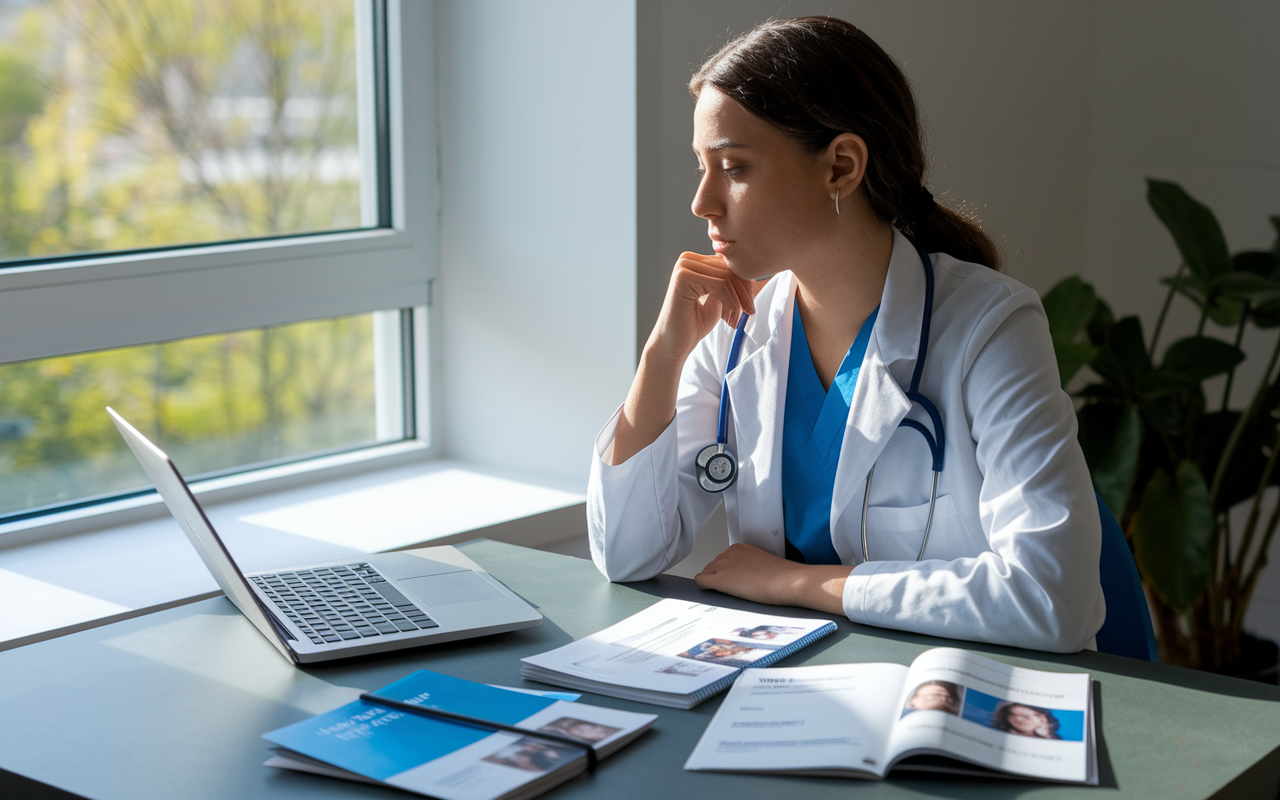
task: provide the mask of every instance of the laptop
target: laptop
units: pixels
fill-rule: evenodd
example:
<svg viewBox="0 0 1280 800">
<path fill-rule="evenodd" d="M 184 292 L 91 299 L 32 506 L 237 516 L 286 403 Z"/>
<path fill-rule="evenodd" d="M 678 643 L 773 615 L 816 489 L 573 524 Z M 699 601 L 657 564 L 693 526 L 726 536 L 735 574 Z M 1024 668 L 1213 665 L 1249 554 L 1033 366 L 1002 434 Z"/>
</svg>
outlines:
<svg viewBox="0 0 1280 800">
<path fill-rule="evenodd" d="M 282 654 L 294 664 L 319 662 L 515 630 L 538 625 L 544 620 L 541 614 L 483 570 L 462 565 L 473 563 L 456 553 L 451 563 L 405 552 L 383 553 L 266 572 L 244 573 L 237 565 L 172 460 L 111 408 L 106 409 L 166 504 L 226 596 Z"/>
</svg>

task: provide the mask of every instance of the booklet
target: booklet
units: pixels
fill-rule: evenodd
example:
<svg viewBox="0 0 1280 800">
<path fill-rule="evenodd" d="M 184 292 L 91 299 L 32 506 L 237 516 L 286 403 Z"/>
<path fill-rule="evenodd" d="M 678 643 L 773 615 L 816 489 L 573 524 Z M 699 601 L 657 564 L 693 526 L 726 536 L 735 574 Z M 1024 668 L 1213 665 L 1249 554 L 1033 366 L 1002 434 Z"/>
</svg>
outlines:
<svg viewBox="0 0 1280 800">
<path fill-rule="evenodd" d="M 582 773 L 588 766 L 587 745 L 602 759 L 631 742 L 651 726 L 657 715 L 627 712 L 499 688 L 422 670 L 372 693 L 385 701 L 484 720 L 529 731 L 529 735 L 428 716 L 381 703 L 362 700 L 263 735 L 277 747 L 265 765 L 396 787 L 443 800 L 519 800 L 536 796 Z"/>
<path fill-rule="evenodd" d="M 884 663 L 845 664 L 775 669 L 748 669 L 730 691 L 686 763 L 687 770 L 751 772 L 880 779 L 891 770 L 919 770 L 1006 777 L 1019 776 L 1043 780 L 1098 785 L 1091 680 L 1088 674 L 1054 673 L 1014 667 L 957 649 L 939 648 L 923 652 L 909 667 Z"/>
<path fill-rule="evenodd" d="M 767 667 L 838 629 L 831 620 L 771 616 L 667 598 L 601 632 L 556 649 L 523 659 L 522 677 L 584 691 L 688 710 L 729 687 L 745 667 Z"/>
</svg>

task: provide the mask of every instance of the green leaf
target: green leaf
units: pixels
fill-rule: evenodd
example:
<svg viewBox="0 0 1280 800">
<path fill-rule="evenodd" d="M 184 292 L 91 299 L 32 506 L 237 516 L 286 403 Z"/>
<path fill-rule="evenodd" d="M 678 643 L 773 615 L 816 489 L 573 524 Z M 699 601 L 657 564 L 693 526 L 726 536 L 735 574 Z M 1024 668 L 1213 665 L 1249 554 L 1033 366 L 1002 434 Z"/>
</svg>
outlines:
<svg viewBox="0 0 1280 800">
<path fill-rule="evenodd" d="M 1088 465 L 1095 489 L 1115 514 L 1122 517 L 1127 505 L 1137 466 L 1143 429 L 1138 409 L 1134 406 L 1115 403 L 1098 402 L 1086 405 L 1078 413 L 1079 432 L 1078 437 Z"/>
<path fill-rule="evenodd" d="M 1280 299 L 1280 284 L 1258 274 L 1236 270 L 1213 280 L 1212 287 L 1216 297 L 1224 297 L 1242 301 L 1261 302 Z M 1248 266 L 1269 269 L 1272 263 L 1271 253 L 1237 253 L 1236 263 L 1239 267 L 1243 261 Z M 1240 256 L 1250 256 L 1246 259 L 1240 259 Z M 1251 258 L 1256 255 L 1262 259 Z M 1258 261 L 1266 261 L 1259 265 Z"/>
<path fill-rule="evenodd" d="M 1239 348 L 1216 338 L 1204 336 L 1191 336 L 1176 341 L 1166 350 L 1161 369 L 1181 376 L 1192 382 L 1197 383 L 1215 375 L 1222 374 L 1230 370 L 1244 360 L 1245 355 Z"/>
<path fill-rule="evenodd" d="M 1275 254 L 1270 251 L 1243 251 L 1232 255 L 1233 267 L 1235 271 L 1251 273 L 1274 281 L 1277 277 L 1277 260 Z"/>
<path fill-rule="evenodd" d="M 1050 335 L 1055 344 L 1074 342 L 1078 334 L 1086 325 L 1093 316 L 1097 299 L 1095 289 L 1077 276 L 1071 276 L 1059 282 L 1042 298 L 1042 304 L 1049 322 Z"/>
<path fill-rule="evenodd" d="M 1115 323 L 1115 317 L 1109 305 L 1101 298 L 1097 298 L 1094 312 L 1087 325 L 1087 334 L 1091 343 L 1098 347 L 1105 345 L 1111 328 Z"/>
<path fill-rule="evenodd" d="M 1163 369 L 1146 372 L 1138 380 L 1138 391 L 1144 401 L 1193 389 L 1198 385 L 1195 381 L 1179 373 Z"/>
<path fill-rule="evenodd" d="M 1055 342 L 1054 347 L 1061 384 L 1065 388 L 1069 382 L 1082 367 L 1090 362 L 1098 352 L 1098 348 L 1087 342 L 1073 342 L 1059 343 Z"/>
<path fill-rule="evenodd" d="M 1192 198 L 1178 183 L 1148 179 L 1148 201 L 1155 213 L 1172 235 L 1185 263 L 1192 274 L 1205 282 L 1231 271 L 1231 260 L 1221 228 L 1211 209 Z"/>
<path fill-rule="evenodd" d="M 1140 320 L 1135 315 L 1119 320 L 1111 329 L 1106 348 L 1114 354 L 1117 363 L 1126 374 L 1136 376 L 1150 369 L 1151 364 L 1147 354 Z"/>
<path fill-rule="evenodd" d="M 1280 327 L 1280 300 L 1262 304 L 1252 309 L 1250 313 L 1250 318 L 1255 326 L 1262 329 L 1266 329 Z"/>
<path fill-rule="evenodd" d="M 1213 517 L 1209 502 L 1208 489 L 1198 468 L 1189 459 L 1179 462 L 1174 478 L 1162 469 L 1157 470 L 1146 486 L 1132 528 L 1136 560 L 1148 585 L 1174 609 L 1184 612 L 1190 611 L 1210 578 L 1213 535 Z"/>
</svg>

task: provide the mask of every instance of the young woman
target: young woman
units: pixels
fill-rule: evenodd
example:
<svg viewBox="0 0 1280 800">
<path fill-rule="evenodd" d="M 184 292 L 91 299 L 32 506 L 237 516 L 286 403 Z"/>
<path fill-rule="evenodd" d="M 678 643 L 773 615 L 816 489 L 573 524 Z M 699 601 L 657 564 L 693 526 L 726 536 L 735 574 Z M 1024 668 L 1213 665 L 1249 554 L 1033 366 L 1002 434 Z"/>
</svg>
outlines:
<svg viewBox="0 0 1280 800">
<path fill-rule="evenodd" d="M 610 581 L 646 580 L 683 559 L 719 502 L 725 502 L 732 545 L 696 576 L 699 586 L 758 601 L 846 614 L 854 622 L 1067 653 L 1088 646 L 1105 617 L 1099 579 L 1100 524 L 1069 398 L 1062 392 L 1045 316 L 1034 292 L 999 273 L 996 249 L 980 230 L 935 202 L 923 184 L 925 158 L 914 99 L 905 77 L 892 59 L 855 26 L 837 19 L 812 17 L 764 23 L 716 52 L 693 76 L 695 151 L 702 176 L 691 210 L 706 221 L 714 255 L 681 254 L 626 402 L 597 438 L 587 510 L 593 559 Z"/>
</svg>

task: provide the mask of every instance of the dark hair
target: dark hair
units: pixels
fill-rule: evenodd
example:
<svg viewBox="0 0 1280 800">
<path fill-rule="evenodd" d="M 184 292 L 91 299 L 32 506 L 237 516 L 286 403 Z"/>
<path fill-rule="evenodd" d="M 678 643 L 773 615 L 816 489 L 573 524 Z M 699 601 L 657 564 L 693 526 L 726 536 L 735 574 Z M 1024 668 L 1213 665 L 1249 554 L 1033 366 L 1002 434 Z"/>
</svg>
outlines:
<svg viewBox="0 0 1280 800">
<path fill-rule="evenodd" d="M 1056 739 L 1060 738 L 1058 734 L 1060 722 L 1051 710 L 1022 703 L 1007 701 L 1002 701 L 993 713 L 991 727 L 997 730 L 1013 733 L 1017 733 L 1009 720 L 1011 710 L 1015 707 L 1025 708 L 1044 716 L 1046 718 L 1049 736 L 1045 738 Z"/>
<path fill-rule="evenodd" d="M 925 157 L 916 104 L 909 82 L 895 61 L 856 26 L 834 17 L 814 16 L 783 20 L 768 20 L 728 43 L 703 63 L 689 82 L 689 90 L 696 99 L 704 85 L 710 84 L 814 153 L 824 150 L 837 135 L 848 132 L 862 137 L 870 154 L 862 185 L 877 217 L 896 226 L 926 252 L 945 252 L 957 258 L 1000 269 L 1000 256 L 994 243 L 977 225 L 935 201 L 924 186 Z"/>
</svg>

